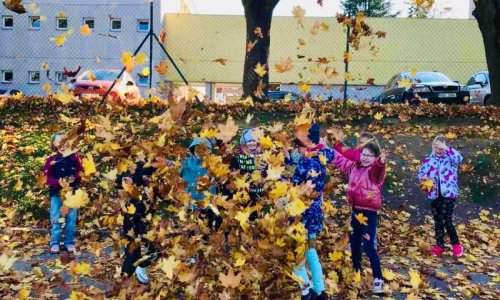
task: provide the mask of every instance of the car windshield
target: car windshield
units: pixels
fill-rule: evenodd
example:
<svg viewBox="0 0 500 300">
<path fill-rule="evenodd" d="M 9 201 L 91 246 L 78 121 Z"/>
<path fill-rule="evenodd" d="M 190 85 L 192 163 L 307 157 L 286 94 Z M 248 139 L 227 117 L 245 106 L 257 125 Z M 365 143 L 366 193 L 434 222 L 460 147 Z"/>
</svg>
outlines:
<svg viewBox="0 0 500 300">
<path fill-rule="evenodd" d="M 418 72 L 415 77 L 411 76 L 411 74 L 409 73 L 403 73 L 402 76 L 404 78 L 409 78 L 415 81 L 420 82 L 454 82 L 445 75 L 441 73 L 433 72 Z"/>
<path fill-rule="evenodd" d="M 95 76 L 96 80 L 105 81 L 114 81 L 117 77 L 119 73 L 118 71 L 100 70 L 91 71 L 93 72 L 91 73 Z M 87 71 L 81 78 L 81 80 L 91 80 L 89 76 L 89 72 Z"/>
</svg>

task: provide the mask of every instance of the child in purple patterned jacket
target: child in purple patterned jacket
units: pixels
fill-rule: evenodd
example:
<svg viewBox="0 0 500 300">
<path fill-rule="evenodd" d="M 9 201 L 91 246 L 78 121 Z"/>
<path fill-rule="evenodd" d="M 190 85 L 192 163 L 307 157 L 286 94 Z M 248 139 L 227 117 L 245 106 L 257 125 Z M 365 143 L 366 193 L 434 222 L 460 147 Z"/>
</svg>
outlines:
<svg viewBox="0 0 500 300">
<path fill-rule="evenodd" d="M 435 231 L 436 245 L 431 249 L 431 254 L 435 256 L 441 256 L 444 251 L 444 245 L 445 229 L 448 234 L 453 248 L 453 256 L 458 257 L 463 256 L 463 246 L 460 244 L 456 230 L 452 220 L 454 206 L 458 193 L 458 168 L 463 159 L 462 155 L 454 148 L 446 144 L 446 137 L 442 135 L 438 135 L 434 139 L 432 146 L 432 153 L 424 159 L 418 173 L 418 178 L 425 189 L 424 191 L 431 202 L 431 207 L 435 225 Z"/>
</svg>

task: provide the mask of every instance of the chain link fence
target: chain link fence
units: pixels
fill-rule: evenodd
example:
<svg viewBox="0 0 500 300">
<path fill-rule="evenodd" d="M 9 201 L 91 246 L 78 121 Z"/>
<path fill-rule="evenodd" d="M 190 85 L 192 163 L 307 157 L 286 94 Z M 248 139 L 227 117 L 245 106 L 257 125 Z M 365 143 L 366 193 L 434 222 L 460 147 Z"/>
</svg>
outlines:
<svg viewBox="0 0 500 300">
<path fill-rule="evenodd" d="M 290 92 L 320 100 L 344 98 L 344 79 L 348 80 L 347 97 L 355 102 L 375 98 L 395 75 L 404 71 L 439 71 L 464 85 L 475 72 L 487 70 L 482 39 L 475 20 L 380 18 L 366 19 L 374 35 L 361 38 L 359 49 L 352 49 L 346 57 L 346 27 L 338 23 L 336 18 L 305 18 L 301 23 L 293 17 L 274 16 L 272 25 L 269 69 L 270 75 L 270 89 Z M 56 91 L 61 83 L 70 83 L 72 78 L 64 75 L 64 70 L 73 71 L 80 69 L 77 75 L 94 69 L 118 70 L 122 68 L 122 51 L 134 52 L 148 32 L 150 24 L 149 4 L 143 1 L 108 1 L 84 0 L 77 3 L 64 3 L 54 0 L 39 0 L 34 7 L 27 5 L 28 13 L 19 15 L 1 7 L 0 50 L 0 90 L 19 90 L 28 95 L 43 94 L 47 83 Z M 226 16 L 179 14 L 161 15 L 160 0 L 155 0 L 153 29 L 164 41 L 164 45 L 183 74 L 200 96 L 219 102 L 240 98 L 242 92 L 241 85 L 246 47 L 244 16 Z M 149 71 L 155 89 L 163 79 L 183 85 L 183 80 L 154 40 L 153 68 Z M 145 61 L 130 73 L 144 95 L 150 81 L 145 70 L 149 66 L 149 62 Z M 149 41 L 140 50 L 149 58 Z M 349 73 L 344 72 L 345 60 L 349 60 Z M 90 34 L 81 29 L 84 25 L 89 26 Z"/>
</svg>

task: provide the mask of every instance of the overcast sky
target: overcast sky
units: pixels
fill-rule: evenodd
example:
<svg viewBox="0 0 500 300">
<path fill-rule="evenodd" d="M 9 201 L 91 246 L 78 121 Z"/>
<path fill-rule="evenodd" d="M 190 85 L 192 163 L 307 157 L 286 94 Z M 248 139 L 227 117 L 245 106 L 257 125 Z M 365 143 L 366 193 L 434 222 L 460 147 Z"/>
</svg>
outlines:
<svg viewBox="0 0 500 300">
<path fill-rule="evenodd" d="M 323 8 L 316 4 L 316 0 L 281 0 L 275 10 L 274 15 L 281 16 L 290 16 L 293 7 L 299 5 L 306 10 L 306 16 L 333 16 L 340 11 L 340 0 L 323 0 Z M 192 13 L 205 14 L 230 15 L 242 15 L 244 11 L 240 0 L 184 0 Z M 436 0 L 434 11 L 432 13 L 435 18 L 469 18 L 470 8 L 472 4 L 472 0 Z M 179 12 L 180 2 L 183 0 L 162 0 L 162 8 L 163 12 Z M 407 16 L 408 5 L 404 4 L 410 0 L 391 0 L 394 12 L 401 11 L 401 17 Z"/>
</svg>

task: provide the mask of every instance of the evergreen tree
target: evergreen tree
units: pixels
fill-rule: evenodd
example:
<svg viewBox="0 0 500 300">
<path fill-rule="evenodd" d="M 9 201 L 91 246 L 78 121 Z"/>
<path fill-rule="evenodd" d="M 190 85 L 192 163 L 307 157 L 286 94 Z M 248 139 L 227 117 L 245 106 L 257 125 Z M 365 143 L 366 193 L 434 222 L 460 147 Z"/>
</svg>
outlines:
<svg viewBox="0 0 500 300">
<path fill-rule="evenodd" d="M 391 14 L 391 4 L 389 0 L 344 0 L 340 2 L 343 10 L 346 15 L 355 16 L 359 12 L 363 12 L 369 17 L 393 17 L 398 14 Z"/>
</svg>

